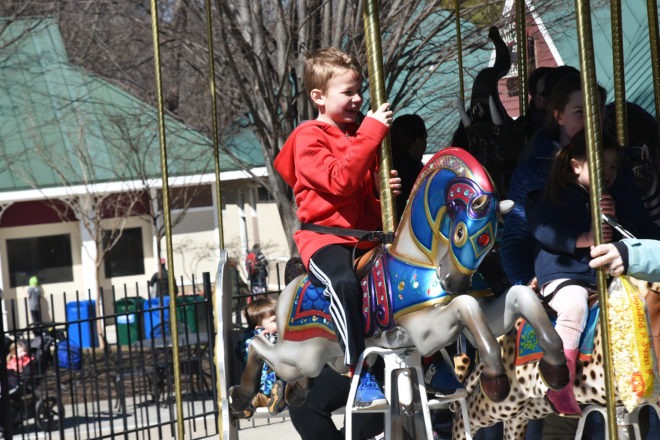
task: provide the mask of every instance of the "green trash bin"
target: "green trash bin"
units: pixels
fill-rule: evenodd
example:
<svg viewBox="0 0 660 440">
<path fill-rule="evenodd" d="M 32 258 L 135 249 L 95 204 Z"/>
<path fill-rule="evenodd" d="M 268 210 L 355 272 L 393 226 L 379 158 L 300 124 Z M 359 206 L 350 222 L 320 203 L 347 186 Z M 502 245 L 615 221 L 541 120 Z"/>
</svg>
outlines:
<svg viewBox="0 0 660 440">
<path fill-rule="evenodd" d="M 143 338 L 143 311 L 145 299 L 141 297 L 130 297 L 120 299 L 115 302 L 117 340 L 119 345 L 129 345 L 135 343 Z"/>
<path fill-rule="evenodd" d="M 197 304 L 204 301 L 204 297 L 200 295 L 187 295 L 185 296 L 180 296 L 176 298 L 177 312 L 177 319 L 178 323 L 183 324 L 187 327 L 188 331 L 194 333 L 198 332 L 197 312 L 196 312 Z"/>
</svg>

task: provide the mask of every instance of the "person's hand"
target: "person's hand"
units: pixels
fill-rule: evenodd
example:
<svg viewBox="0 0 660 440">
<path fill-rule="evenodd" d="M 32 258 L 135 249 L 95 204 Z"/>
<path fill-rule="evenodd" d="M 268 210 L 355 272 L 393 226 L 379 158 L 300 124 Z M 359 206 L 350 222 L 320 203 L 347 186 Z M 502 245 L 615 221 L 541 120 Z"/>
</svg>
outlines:
<svg viewBox="0 0 660 440">
<path fill-rule="evenodd" d="M 393 117 L 393 113 L 390 109 L 390 103 L 384 103 L 375 111 L 369 110 L 366 117 L 370 117 L 374 118 L 388 127 L 390 127 L 392 123 Z"/>
<path fill-rule="evenodd" d="M 393 195 L 397 196 L 401 194 L 401 187 L 402 189 L 401 179 L 398 175 L 398 171 L 396 170 L 391 170 L 390 173 L 391 176 L 389 180 L 389 184 L 390 188 L 392 191 Z"/>
<path fill-rule="evenodd" d="M 609 275 L 614 276 L 622 275 L 624 271 L 624 263 L 618 250 L 612 243 L 602 244 L 591 248 L 590 254 L 593 259 L 589 263 L 590 268 L 597 268 L 602 267 L 607 271 Z"/>
<path fill-rule="evenodd" d="M 538 280 L 535 276 L 528 284 L 528 287 L 535 291 L 538 291 Z"/>
</svg>

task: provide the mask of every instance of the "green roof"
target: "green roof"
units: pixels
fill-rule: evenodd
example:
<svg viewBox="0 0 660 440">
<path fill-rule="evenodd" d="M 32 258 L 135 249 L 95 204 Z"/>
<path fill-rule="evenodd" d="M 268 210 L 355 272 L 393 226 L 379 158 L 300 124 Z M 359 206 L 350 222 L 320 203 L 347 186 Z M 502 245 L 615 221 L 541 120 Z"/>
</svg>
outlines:
<svg viewBox="0 0 660 440">
<path fill-rule="evenodd" d="M 412 97 L 406 105 L 395 108 L 395 116 L 411 113 L 419 114 L 425 121 L 428 132 L 428 142 L 427 153 L 435 152 L 450 145 L 454 132 L 458 127 L 460 118 L 456 105 L 456 100 L 459 95 L 459 86 L 460 82 L 458 61 L 454 56 L 438 63 L 430 72 L 427 81 L 417 90 L 412 93 Z M 463 42 L 463 48 L 470 46 L 469 50 L 464 49 L 463 56 L 463 78 L 465 90 L 464 102 L 469 103 L 473 80 L 481 69 L 488 66 L 493 47 L 492 43 L 487 36 L 488 32 L 487 28 L 479 32 L 474 24 L 467 20 L 461 20 L 461 36 L 472 36 L 472 40 Z M 439 51 L 446 51 L 445 47 L 456 44 L 456 26 L 448 26 L 443 29 L 429 41 L 424 43 L 430 45 Z M 434 23 L 452 22 L 453 11 L 439 10 L 427 24 L 434 27 Z M 397 83 L 394 87 L 393 95 L 402 85 Z M 384 40 L 384 46 L 388 43 Z M 454 50 L 453 45 L 450 50 Z"/>
<path fill-rule="evenodd" d="M 646 6 L 644 2 L 623 1 L 621 5 L 623 45 L 626 87 L 626 100 L 637 104 L 655 116 L 654 95 Z M 600 3 L 600 7 L 594 7 L 591 14 L 596 77 L 598 81 L 608 92 L 608 102 L 614 101 L 614 73 L 612 51 L 612 38 L 609 3 Z M 579 53 L 576 26 L 572 25 L 563 27 L 555 26 L 548 27 L 548 31 L 562 57 L 565 64 L 579 68 Z M 567 7 L 574 8 L 574 2 L 567 2 Z"/>
<path fill-rule="evenodd" d="M 0 168 L 0 191 L 6 191 L 80 184 L 156 178 L 161 177 L 158 114 L 156 109 L 108 82 L 97 77 L 68 62 L 62 38 L 54 19 L 26 20 L 13 21 L 0 35 L 0 154 L 9 166 Z M 205 136 L 189 128 L 173 117 L 165 116 L 168 174 L 173 177 L 213 172 L 212 142 Z M 221 154 L 221 171 L 238 170 L 237 166 L 226 154 Z"/>
</svg>

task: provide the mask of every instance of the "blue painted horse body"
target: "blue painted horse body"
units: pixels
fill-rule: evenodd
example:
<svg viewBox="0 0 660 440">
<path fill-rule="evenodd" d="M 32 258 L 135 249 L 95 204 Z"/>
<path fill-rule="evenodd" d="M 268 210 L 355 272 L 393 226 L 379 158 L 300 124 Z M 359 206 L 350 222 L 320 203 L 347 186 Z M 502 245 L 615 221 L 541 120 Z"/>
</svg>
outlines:
<svg viewBox="0 0 660 440">
<path fill-rule="evenodd" d="M 473 273 L 494 243 L 500 206 L 492 180 L 484 168 L 465 150 L 452 147 L 440 151 L 428 162 L 418 177 L 396 232 L 393 244 L 371 258 L 371 266 L 362 280 L 365 327 L 368 336 L 366 345 L 393 348 L 415 346 L 422 356 L 430 355 L 453 342 L 464 330 L 479 352 L 484 365 L 481 375 L 482 391 L 495 402 L 506 398 L 509 388 L 498 344 L 491 328 L 494 323 L 497 334 L 512 327 L 517 316 L 524 315 L 534 326 L 545 353 L 542 363 L 553 374 L 559 371 L 559 386 L 567 380 L 560 340 L 533 292 L 523 285 L 512 288 L 505 297 L 491 304 L 488 314 L 493 315 L 493 323 L 487 322 L 482 306 L 476 298 L 465 293 L 469 292 Z M 258 375 L 263 359 L 303 397 L 306 392 L 307 378 L 316 377 L 326 363 L 344 373 L 343 354 L 336 337 L 328 311 L 329 301 L 323 294 L 322 289 L 311 284 L 306 276 L 300 276 L 289 284 L 279 296 L 277 314 L 279 338 L 276 345 L 258 335 L 249 347 L 247 364 L 241 379 L 241 385 L 232 388 L 230 395 L 232 409 L 239 411 L 247 407 L 258 388 Z"/>
</svg>

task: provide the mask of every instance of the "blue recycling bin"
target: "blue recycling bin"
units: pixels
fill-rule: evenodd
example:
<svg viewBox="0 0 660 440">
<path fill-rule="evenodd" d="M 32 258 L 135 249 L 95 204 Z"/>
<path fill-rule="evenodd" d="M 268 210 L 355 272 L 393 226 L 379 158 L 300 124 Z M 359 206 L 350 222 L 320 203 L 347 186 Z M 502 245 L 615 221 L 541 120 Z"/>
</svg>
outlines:
<svg viewBox="0 0 660 440">
<path fill-rule="evenodd" d="M 169 311 L 170 299 L 169 295 L 162 298 L 162 304 L 160 298 L 151 298 L 144 303 L 144 335 L 146 339 L 151 339 L 154 333 L 162 334 L 163 330 L 167 333 L 169 330 L 169 323 L 170 309 Z M 163 326 L 159 327 L 160 323 L 162 318 Z"/>
<path fill-rule="evenodd" d="M 96 308 L 94 300 L 82 300 L 80 301 L 71 301 L 66 304 L 66 314 L 68 338 L 71 345 L 83 348 L 98 347 L 98 337 L 96 329 Z"/>
</svg>

